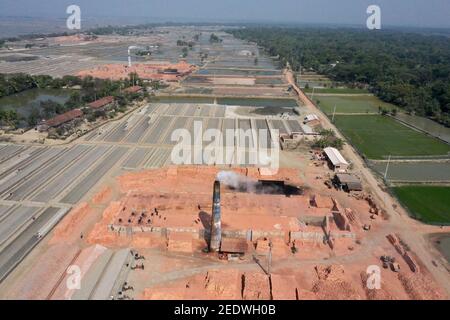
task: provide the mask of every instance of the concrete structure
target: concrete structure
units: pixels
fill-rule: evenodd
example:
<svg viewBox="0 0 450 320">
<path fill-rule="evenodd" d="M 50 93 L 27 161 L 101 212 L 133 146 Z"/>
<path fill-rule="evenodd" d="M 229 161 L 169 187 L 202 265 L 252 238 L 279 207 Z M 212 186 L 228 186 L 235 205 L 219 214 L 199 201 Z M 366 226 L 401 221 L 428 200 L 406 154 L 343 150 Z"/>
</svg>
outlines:
<svg viewBox="0 0 450 320">
<path fill-rule="evenodd" d="M 355 176 L 351 174 L 345 173 L 337 173 L 334 178 L 334 182 L 344 190 L 347 191 L 362 191 L 362 185 L 360 180 Z"/>
<path fill-rule="evenodd" d="M 334 170 L 338 172 L 344 172 L 348 169 L 349 165 L 349 164 L 339 151 L 336 148 L 328 147 L 324 149 L 324 151 L 325 155 L 332 165 Z"/>
<path fill-rule="evenodd" d="M 301 127 L 304 135 L 317 135 L 317 131 L 316 133 L 313 128 L 310 125 L 302 124 Z"/>
<path fill-rule="evenodd" d="M 252 52 L 249 50 L 241 50 L 239 53 L 240 56 L 252 56 Z"/>
<path fill-rule="evenodd" d="M 220 182 L 215 180 L 214 185 L 213 198 L 212 213 L 211 224 L 210 243 L 209 247 L 210 251 L 219 251 L 220 247 L 222 234 L 221 233 L 221 215 L 220 192 Z"/>
<path fill-rule="evenodd" d="M 299 146 L 302 141 L 311 141 L 309 140 L 311 139 L 307 137 L 317 136 L 319 134 L 318 133 L 314 131 L 314 129 L 307 125 L 300 125 L 301 129 L 301 132 L 295 131 L 294 131 L 289 134 L 280 134 L 280 144 L 282 149 L 284 150 L 295 149 Z"/>
<path fill-rule="evenodd" d="M 247 252 L 248 250 L 248 243 L 246 239 L 223 238 L 220 251 L 224 253 L 237 254 L 243 254 Z"/>
<path fill-rule="evenodd" d="M 120 279 L 126 279 L 126 274 L 130 269 L 131 261 L 132 257 L 129 249 L 123 249 L 116 252 L 112 257 L 109 262 L 107 266 L 103 271 L 100 279 L 98 280 L 97 285 L 93 292 L 91 293 L 90 300 L 105 300 L 113 298 L 116 298 L 117 294 L 120 290 Z M 124 274 L 121 277 L 121 273 Z"/>
</svg>

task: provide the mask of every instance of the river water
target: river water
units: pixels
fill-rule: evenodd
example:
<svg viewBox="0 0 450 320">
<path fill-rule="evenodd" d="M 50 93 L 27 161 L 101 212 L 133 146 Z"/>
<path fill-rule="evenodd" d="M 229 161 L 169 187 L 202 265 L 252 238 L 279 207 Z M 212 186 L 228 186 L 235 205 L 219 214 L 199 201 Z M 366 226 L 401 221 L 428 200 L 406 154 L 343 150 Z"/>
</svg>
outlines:
<svg viewBox="0 0 450 320">
<path fill-rule="evenodd" d="M 438 250 L 446 259 L 449 263 L 450 261 L 450 234 L 448 233 L 446 234 L 431 234 L 429 238 L 432 243 Z"/>
</svg>

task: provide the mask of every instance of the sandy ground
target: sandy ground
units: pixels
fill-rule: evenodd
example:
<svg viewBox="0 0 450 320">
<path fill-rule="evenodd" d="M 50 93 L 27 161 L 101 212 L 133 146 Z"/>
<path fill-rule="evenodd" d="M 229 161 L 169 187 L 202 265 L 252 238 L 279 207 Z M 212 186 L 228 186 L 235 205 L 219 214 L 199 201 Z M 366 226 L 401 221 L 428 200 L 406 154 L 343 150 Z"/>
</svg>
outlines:
<svg viewBox="0 0 450 320">
<path fill-rule="evenodd" d="M 128 78 L 130 73 L 136 73 L 142 79 L 160 80 L 171 81 L 177 81 L 195 70 L 195 66 L 187 64 L 184 60 L 176 64 L 135 64 L 130 67 L 124 64 L 109 64 L 100 66 L 93 69 L 80 71 L 76 75 L 82 77 L 91 76 L 95 78 L 118 80 Z M 162 72 L 167 69 L 176 69 L 179 74 L 166 74 Z"/>
<path fill-rule="evenodd" d="M 191 234 L 174 234 L 165 239 L 157 234 L 136 234 L 131 238 L 108 231 L 107 224 L 116 221 L 120 215 L 130 215 L 132 210 L 139 212 L 146 206 L 149 213 L 154 206 L 158 207 L 157 225 L 170 227 L 192 225 L 200 219 L 197 204 L 208 214 L 210 207 L 212 183 L 219 169 L 208 167 L 181 167 L 129 173 L 108 182 L 94 193 L 91 200 L 74 208 L 56 228 L 49 239 L 33 253 L 31 258 L 39 262 L 21 268 L 21 273 L 8 280 L 1 298 L 61 299 L 68 298 L 74 293 L 64 289 L 67 267 L 74 263 L 81 265 L 86 274 L 99 255 L 96 244 L 114 250 L 126 247 L 136 248 L 144 257 L 145 270 L 135 270 L 130 273 L 127 280 L 135 289 L 127 294 L 136 299 L 372 299 L 441 299 L 447 297 L 445 292 L 436 282 L 418 255 L 412 254 L 421 272 L 412 272 L 404 259 L 386 237 L 391 230 L 391 219 L 387 220 L 380 217 L 375 220 L 370 219 L 368 202 L 338 191 L 327 189 L 318 176 L 326 177 L 330 170 L 323 164 L 319 165 L 304 152 L 284 154 L 282 160 L 287 164 L 296 163 L 296 168 L 280 170 L 279 177 L 308 187 L 308 194 L 321 195 L 321 206 L 330 207 L 330 196 L 339 202 L 342 207 L 351 207 L 360 223 L 352 224 L 357 240 L 336 240 L 334 250 L 322 242 L 295 241 L 296 253 L 291 252 L 291 246 L 282 238 L 272 238 L 273 249 L 271 269 L 272 278 L 267 277 L 263 270 L 267 270 L 268 240 L 262 238 L 255 242 L 248 254 L 236 261 L 219 260 L 216 255 L 202 253 L 206 243 Z M 288 216 L 290 205 L 278 213 L 273 210 L 294 199 L 263 195 L 258 200 L 264 202 L 264 198 L 271 198 L 271 203 L 263 203 L 266 212 L 255 205 L 252 194 L 239 194 L 223 191 L 224 229 L 244 228 L 248 220 L 252 222 L 249 226 L 273 230 L 299 228 L 298 224 L 291 224 Z M 381 269 L 381 290 L 371 290 L 367 288 L 367 268 L 373 264 Z M 380 255 L 394 256 L 402 268 L 398 274 L 381 266 Z M 321 209 L 297 204 L 301 216 Z M 238 169 L 251 177 L 258 177 L 258 170 Z M 367 233 L 360 228 L 361 223 L 371 223 L 372 229 Z M 253 259 L 253 253 L 259 259 L 259 266 Z M 301 203 L 306 199 L 300 195 L 297 200 Z M 308 226 L 309 230 L 315 230 L 314 226 Z"/>
<path fill-rule="evenodd" d="M 450 231 L 448 227 L 442 229 L 423 225 L 409 218 L 405 211 L 385 192 L 352 147 L 346 144 L 343 153 L 354 165 L 354 172 L 363 179 L 365 191 L 357 195 L 326 188 L 324 182 L 333 174 L 323 161 L 319 161 L 306 149 L 281 153 L 281 171 L 275 178 L 303 187 L 304 195 L 292 197 L 239 193 L 223 189 L 222 196 L 223 230 L 228 231 L 240 231 L 250 229 L 266 232 L 266 236 L 257 237 L 248 243 L 249 249 L 245 255 L 235 260 L 220 260 L 216 254 L 203 252 L 206 242 L 196 234 L 199 230 L 208 229 L 211 211 L 211 187 L 219 169 L 214 167 L 182 167 L 126 173 L 115 179 L 109 178 L 90 195 L 90 199 L 76 206 L 38 246 L 0 287 L 0 299 L 69 299 L 73 293 L 64 288 L 67 268 L 74 263 L 81 266 L 85 275 L 106 248 L 115 251 L 124 248 L 132 248 L 144 256 L 145 270 L 131 270 L 126 281 L 134 288 L 128 294 L 135 299 L 322 299 L 449 299 L 450 278 L 441 260 L 435 265 L 439 255 L 424 238 L 426 234 Z M 352 233 L 355 237 L 334 239 L 334 247 L 323 241 L 290 240 L 287 233 L 307 231 L 323 235 L 326 228 L 305 222 L 305 218 L 315 219 L 330 215 L 335 206 L 349 218 L 349 232 L 332 223 L 328 228 L 337 235 Z M 286 79 L 291 84 L 308 111 L 319 115 L 324 127 L 336 129 L 293 82 L 292 74 L 285 72 Z M 143 223 L 155 228 L 170 229 L 166 236 L 156 233 L 139 232 L 129 236 L 110 230 L 109 225 L 125 227 L 142 227 Z M 372 265 L 380 268 L 381 289 L 368 289 L 368 269 Z M 384 254 L 393 257 L 400 266 L 399 273 L 383 268 L 380 259 Z M 240 168 L 233 171 L 254 179 L 260 177 L 257 169 Z M 383 208 L 386 214 L 372 214 L 373 207 L 366 199 L 370 194 L 378 209 Z M 269 239 L 272 244 L 272 261 L 270 265 L 270 277 L 266 273 L 269 269 Z M 392 233 L 399 239 L 394 246 L 386 237 Z M 105 72 L 110 77 L 111 69 L 97 69 L 89 72 Z M 76 42 L 80 39 L 61 39 L 62 42 Z M 364 224 L 372 226 L 369 232 L 362 229 Z M 265 88 L 251 88 L 260 93 Z M 405 251 L 413 266 L 405 259 Z M 235 90 L 224 86 L 223 90 Z"/>
<path fill-rule="evenodd" d="M 356 218 L 350 225 L 357 239 L 341 239 L 336 241 L 333 250 L 323 242 L 295 241 L 289 244 L 282 238 L 272 238 L 273 254 L 271 269 L 274 279 L 267 279 L 263 270 L 267 264 L 268 243 L 267 239 L 258 239 L 249 253 L 240 261 L 224 261 L 201 252 L 207 243 L 191 234 L 173 234 L 166 239 L 157 234 L 136 234 L 131 238 L 109 231 L 107 226 L 121 218 L 124 225 L 137 226 L 138 222 L 131 213 L 151 212 L 158 207 L 158 216 L 153 218 L 152 226 L 159 227 L 202 229 L 210 219 L 212 183 L 220 169 L 212 167 L 176 167 L 123 174 L 116 179 L 109 179 L 92 194 L 90 200 L 75 207 L 54 230 L 50 236 L 26 259 L 35 263 L 21 265 L 18 272 L 2 286 L 0 297 L 25 299 L 68 298 L 72 294 L 61 288 L 68 266 L 75 262 L 84 266 L 87 273 L 96 256 L 90 248 L 98 244 L 114 250 L 126 247 L 138 249 L 145 257 L 146 270 L 131 272 L 127 280 L 135 287 L 131 297 L 138 299 L 216 299 L 224 296 L 234 299 L 440 299 L 447 297 L 444 284 L 437 282 L 436 271 L 441 268 L 427 265 L 422 252 L 414 248 L 420 246 L 430 254 L 427 241 L 420 242 L 421 234 L 437 232 L 436 228 L 418 223 L 387 207 L 387 216 L 370 214 L 371 205 L 362 196 L 371 193 L 379 207 L 385 207 L 359 167 L 354 171 L 365 180 L 365 192 L 358 196 L 327 188 L 323 182 L 333 174 L 324 161 L 319 161 L 306 149 L 293 152 L 282 152 L 280 174 L 272 179 L 283 180 L 290 184 L 302 186 L 305 195 L 291 198 L 269 195 L 260 196 L 248 193 L 239 194 L 224 190 L 222 195 L 224 231 L 248 228 L 282 232 L 303 230 L 296 218 L 304 216 L 321 217 L 328 213 L 335 200 L 343 210 L 350 209 Z M 411 253 L 421 272 L 412 272 L 404 259 L 385 237 L 393 232 L 411 247 Z M 371 290 L 366 287 L 367 269 L 371 264 L 381 268 L 381 290 Z M 395 256 L 401 267 L 399 274 L 381 267 L 381 255 Z M 252 168 L 241 168 L 234 171 L 255 179 L 259 178 L 259 170 Z M 241 282 L 224 283 L 215 279 L 235 277 L 236 273 Z M 314 232 L 323 232 L 322 228 L 311 225 L 305 229 Z M 371 230 L 367 232 L 362 230 L 363 224 L 371 224 Z M 242 290 L 242 280 L 248 280 L 247 290 Z M 311 205 L 309 199 L 314 196 L 319 204 Z M 253 253 L 260 258 L 260 266 L 253 259 Z M 333 224 L 332 230 L 338 232 L 339 228 Z M 411 243 L 412 239 L 419 239 L 419 243 Z M 292 253 L 292 244 L 298 250 Z M 135 219 L 128 224 L 129 217 Z M 438 232 L 449 232 L 443 228 Z"/>
<path fill-rule="evenodd" d="M 379 202 L 383 204 L 383 208 L 386 210 L 389 217 L 389 228 L 398 232 L 411 249 L 420 259 L 432 276 L 440 285 L 445 291 L 448 296 L 450 293 L 450 278 L 447 270 L 444 265 L 435 266 L 433 262 L 441 257 L 436 256 L 436 251 L 429 250 L 430 246 L 426 239 L 426 235 L 432 232 L 436 232 L 441 229 L 437 227 L 426 226 L 410 218 L 407 213 L 398 202 L 380 187 L 381 182 L 377 180 L 366 166 L 355 150 L 348 143 L 344 147 L 343 154 L 354 164 L 354 171 L 359 172 L 364 181 L 373 192 L 373 194 Z M 287 81 L 293 86 L 304 106 L 319 116 L 324 127 L 334 129 L 339 138 L 344 138 L 337 129 L 321 111 L 308 98 L 296 85 L 291 72 L 287 70 L 285 72 Z M 445 228 L 448 232 L 449 227 Z"/>
</svg>

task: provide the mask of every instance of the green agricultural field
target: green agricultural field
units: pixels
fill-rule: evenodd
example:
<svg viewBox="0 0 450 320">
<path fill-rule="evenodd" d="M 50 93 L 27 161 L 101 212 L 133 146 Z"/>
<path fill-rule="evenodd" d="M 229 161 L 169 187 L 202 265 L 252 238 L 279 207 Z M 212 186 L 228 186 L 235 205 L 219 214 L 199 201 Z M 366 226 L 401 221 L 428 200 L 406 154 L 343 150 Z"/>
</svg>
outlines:
<svg viewBox="0 0 450 320">
<path fill-rule="evenodd" d="M 393 188 L 394 193 L 402 204 L 407 207 L 408 210 L 414 218 L 429 224 L 450 224 L 450 187 L 440 186 L 402 186 Z"/>
<path fill-rule="evenodd" d="M 319 101 L 318 105 L 322 111 L 328 114 L 332 114 L 336 104 L 336 113 L 378 113 L 380 107 L 390 110 L 396 107 L 391 104 L 386 103 L 374 96 L 370 95 L 345 96 L 341 95 L 330 95 L 326 96 L 314 95 L 313 98 L 314 102 Z"/>
<path fill-rule="evenodd" d="M 421 132 L 416 131 L 387 116 L 375 115 L 339 115 L 335 117 L 335 124 L 346 137 L 350 143 L 369 159 L 385 159 L 388 155 L 397 156 L 417 156 L 440 155 L 447 155 L 450 151 L 450 146 Z"/>
</svg>

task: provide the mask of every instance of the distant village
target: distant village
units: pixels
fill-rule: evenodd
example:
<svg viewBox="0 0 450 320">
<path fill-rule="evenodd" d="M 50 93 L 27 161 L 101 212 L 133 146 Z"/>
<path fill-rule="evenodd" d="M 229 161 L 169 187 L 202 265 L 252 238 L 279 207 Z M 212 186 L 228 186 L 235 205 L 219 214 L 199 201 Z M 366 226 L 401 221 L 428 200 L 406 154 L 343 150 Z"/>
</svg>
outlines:
<svg viewBox="0 0 450 320">
<path fill-rule="evenodd" d="M 114 96 L 107 96 L 89 103 L 82 107 L 71 110 L 47 120 L 43 120 L 37 125 L 36 129 L 40 132 L 49 132 L 49 137 L 63 137 L 73 134 L 74 129 L 78 127 L 81 122 L 95 119 L 99 116 L 106 116 L 109 112 L 118 112 L 118 102 Z M 144 88 L 140 86 L 133 86 L 122 90 L 126 94 L 143 96 Z"/>
</svg>

